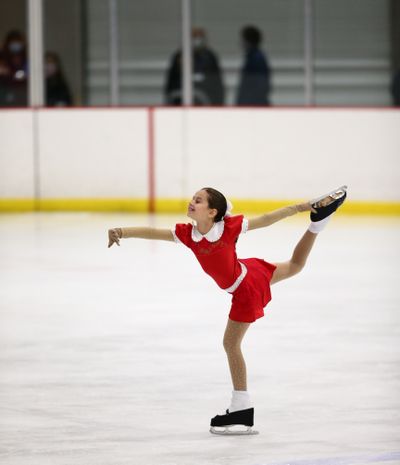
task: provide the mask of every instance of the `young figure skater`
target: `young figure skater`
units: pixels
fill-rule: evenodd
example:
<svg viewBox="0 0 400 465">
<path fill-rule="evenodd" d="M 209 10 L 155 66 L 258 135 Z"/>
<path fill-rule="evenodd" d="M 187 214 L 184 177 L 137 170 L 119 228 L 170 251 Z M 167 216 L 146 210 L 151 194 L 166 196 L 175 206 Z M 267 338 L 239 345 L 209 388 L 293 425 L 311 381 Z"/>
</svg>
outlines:
<svg viewBox="0 0 400 465">
<path fill-rule="evenodd" d="M 241 350 L 241 342 L 251 323 L 264 315 L 263 309 L 271 299 L 270 285 L 290 277 L 300 272 L 304 266 L 318 234 L 326 225 L 330 217 L 345 200 L 347 185 L 311 201 L 279 209 L 248 220 L 242 215 L 230 216 L 231 206 L 223 194 L 212 188 L 203 188 L 194 195 L 188 206 L 187 216 L 193 220 L 192 224 L 176 224 L 174 230 L 143 227 L 114 228 L 108 231 L 109 240 L 108 247 L 116 243 L 119 247 L 121 238 L 139 238 L 172 241 L 182 243 L 192 250 L 204 271 L 214 279 L 219 287 L 232 295 L 232 304 L 224 336 L 223 343 L 227 355 L 233 386 L 231 403 L 225 415 L 218 415 L 211 420 L 211 432 L 217 434 L 257 434 L 251 428 L 254 423 L 254 412 L 247 389 L 246 365 Z M 269 226 L 276 222 L 300 212 L 310 211 L 311 224 L 296 246 L 290 260 L 272 264 L 257 258 L 238 259 L 236 253 L 236 243 L 239 235 L 248 231 Z M 237 431 L 234 426 L 246 427 Z"/>
</svg>

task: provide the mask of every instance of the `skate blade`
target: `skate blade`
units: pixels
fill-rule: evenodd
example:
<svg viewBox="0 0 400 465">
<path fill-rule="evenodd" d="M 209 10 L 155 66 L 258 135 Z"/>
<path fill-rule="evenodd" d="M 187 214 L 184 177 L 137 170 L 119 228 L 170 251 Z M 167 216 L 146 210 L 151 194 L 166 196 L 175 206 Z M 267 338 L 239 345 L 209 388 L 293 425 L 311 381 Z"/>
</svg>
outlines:
<svg viewBox="0 0 400 465">
<path fill-rule="evenodd" d="M 211 434 L 230 436 L 255 435 L 259 434 L 259 432 L 255 430 L 252 429 L 252 427 L 241 425 L 229 425 L 231 426 L 221 427 L 211 427 L 210 430 Z M 242 428 L 247 428 L 245 429 Z"/>
<path fill-rule="evenodd" d="M 342 197 L 345 193 L 348 187 L 347 185 L 344 185 L 330 192 L 312 200 L 309 202 L 312 206 L 313 205 L 326 198 L 327 197 L 331 197 L 335 200 Z"/>
</svg>

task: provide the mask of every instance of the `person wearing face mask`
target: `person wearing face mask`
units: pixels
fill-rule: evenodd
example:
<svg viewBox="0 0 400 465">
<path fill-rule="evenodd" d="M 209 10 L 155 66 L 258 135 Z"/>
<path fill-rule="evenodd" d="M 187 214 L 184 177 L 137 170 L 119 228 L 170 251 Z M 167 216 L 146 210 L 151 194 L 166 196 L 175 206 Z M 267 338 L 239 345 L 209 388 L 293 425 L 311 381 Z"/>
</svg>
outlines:
<svg viewBox="0 0 400 465">
<path fill-rule="evenodd" d="M 4 107 L 9 106 L 12 102 L 12 96 L 10 87 L 11 79 L 11 73 L 6 60 L 3 53 L 0 51 L 0 107 Z"/>
<path fill-rule="evenodd" d="M 223 105 L 224 101 L 224 90 L 220 66 L 217 55 L 209 47 L 207 43 L 206 34 L 204 28 L 193 28 L 192 33 L 193 63 L 193 100 L 196 105 Z M 182 105 L 182 54 L 180 49 L 173 56 L 167 74 L 165 87 L 164 91 L 166 103 L 170 105 Z"/>
<path fill-rule="evenodd" d="M 9 72 L 9 85 L 8 102 L 9 106 L 27 106 L 27 60 L 26 43 L 24 35 L 19 30 L 11 30 L 6 37 L 3 46 L 3 53 L 4 61 Z"/>
<path fill-rule="evenodd" d="M 46 93 L 46 106 L 68 106 L 72 105 L 72 100 L 70 91 L 62 70 L 60 58 L 55 52 L 47 52 L 45 58 Z"/>
<path fill-rule="evenodd" d="M 266 54 L 261 50 L 260 45 L 262 41 L 262 35 L 260 30 L 253 26 L 245 26 L 240 33 L 245 54 L 243 67 L 242 67 L 239 86 L 237 96 L 237 105 L 248 106 L 270 105 L 271 79 L 271 71 Z"/>
</svg>

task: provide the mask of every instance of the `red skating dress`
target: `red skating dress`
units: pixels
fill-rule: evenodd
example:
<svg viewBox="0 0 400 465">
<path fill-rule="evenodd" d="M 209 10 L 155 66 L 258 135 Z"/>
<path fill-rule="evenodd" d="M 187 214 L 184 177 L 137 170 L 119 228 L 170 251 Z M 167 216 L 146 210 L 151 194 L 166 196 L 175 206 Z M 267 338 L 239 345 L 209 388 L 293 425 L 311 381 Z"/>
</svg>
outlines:
<svg viewBox="0 0 400 465">
<path fill-rule="evenodd" d="M 214 224 L 213 228 L 206 234 L 202 235 L 193 224 L 177 224 L 173 232 L 175 240 L 182 243 L 192 250 L 204 271 L 213 278 L 219 287 L 232 294 L 232 303 L 229 318 L 235 321 L 244 322 L 253 322 L 264 315 L 263 309 L 271 299 L 270 282 L 276 266 L 258 258 L 238 259 L 236 253 L 236 243 L 240 234 L 247 232 L 248 221 L 241 215 L 227 217 Z"/>
</svg>

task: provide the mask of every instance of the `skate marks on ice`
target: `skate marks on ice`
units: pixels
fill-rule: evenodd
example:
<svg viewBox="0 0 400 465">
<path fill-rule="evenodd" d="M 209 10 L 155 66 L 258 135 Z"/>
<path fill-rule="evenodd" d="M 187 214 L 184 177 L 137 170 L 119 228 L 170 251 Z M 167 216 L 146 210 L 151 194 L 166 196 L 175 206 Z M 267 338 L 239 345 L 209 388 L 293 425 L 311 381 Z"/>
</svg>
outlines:
<svg viewBox="0 0 400 465">
<path fill-rule="evenodd" d="M 308 459 L 294 460 L 264 463 L 259 463 L 254 465 L 362 465 L 383 463 L 387 463 L 387 465 L 396 465 L 400 463 L 400 451 L 393 451 L 391 452 L 384 452 L 379 454 L 350 456 L 344 457 L 337 457 L 313 459 Z"/>
<path fill-rule="evenodd" d="M 224 405 L 230 394 L 229 374 L 221 339 L 231 298 L 215 288 L 185 249 L 171 243 L 127 241 L 119 248 L 107 249 L 106 229 L 111 225 L 147 225 L 148 217 L 74 214 L 2 215 L 0 219 L 0 395 L 0 463 L 6 465 L 362 465 L 400 465 L 399 419 L 400 313 L 398 261 L 400 221 L 335 218 L 323 234 L 304 273 L 273 288 L 273 299 L 264 319 L 255 324 L 245 342 L 252 396 L 257 406 L 256 428 L 261 433 L 247 438 L 211 435 L 209 417 Z M 284 257 L 305 226 L 299 217 L 265 231 L 255 232 L 240 241 L 240 256 L 260 256 L 273 261 Z M 158 216 L 154 225 L 165 228 L 183 219 Z M 335 296 L 330 295 L 335 282 Z"/>
</svg>

